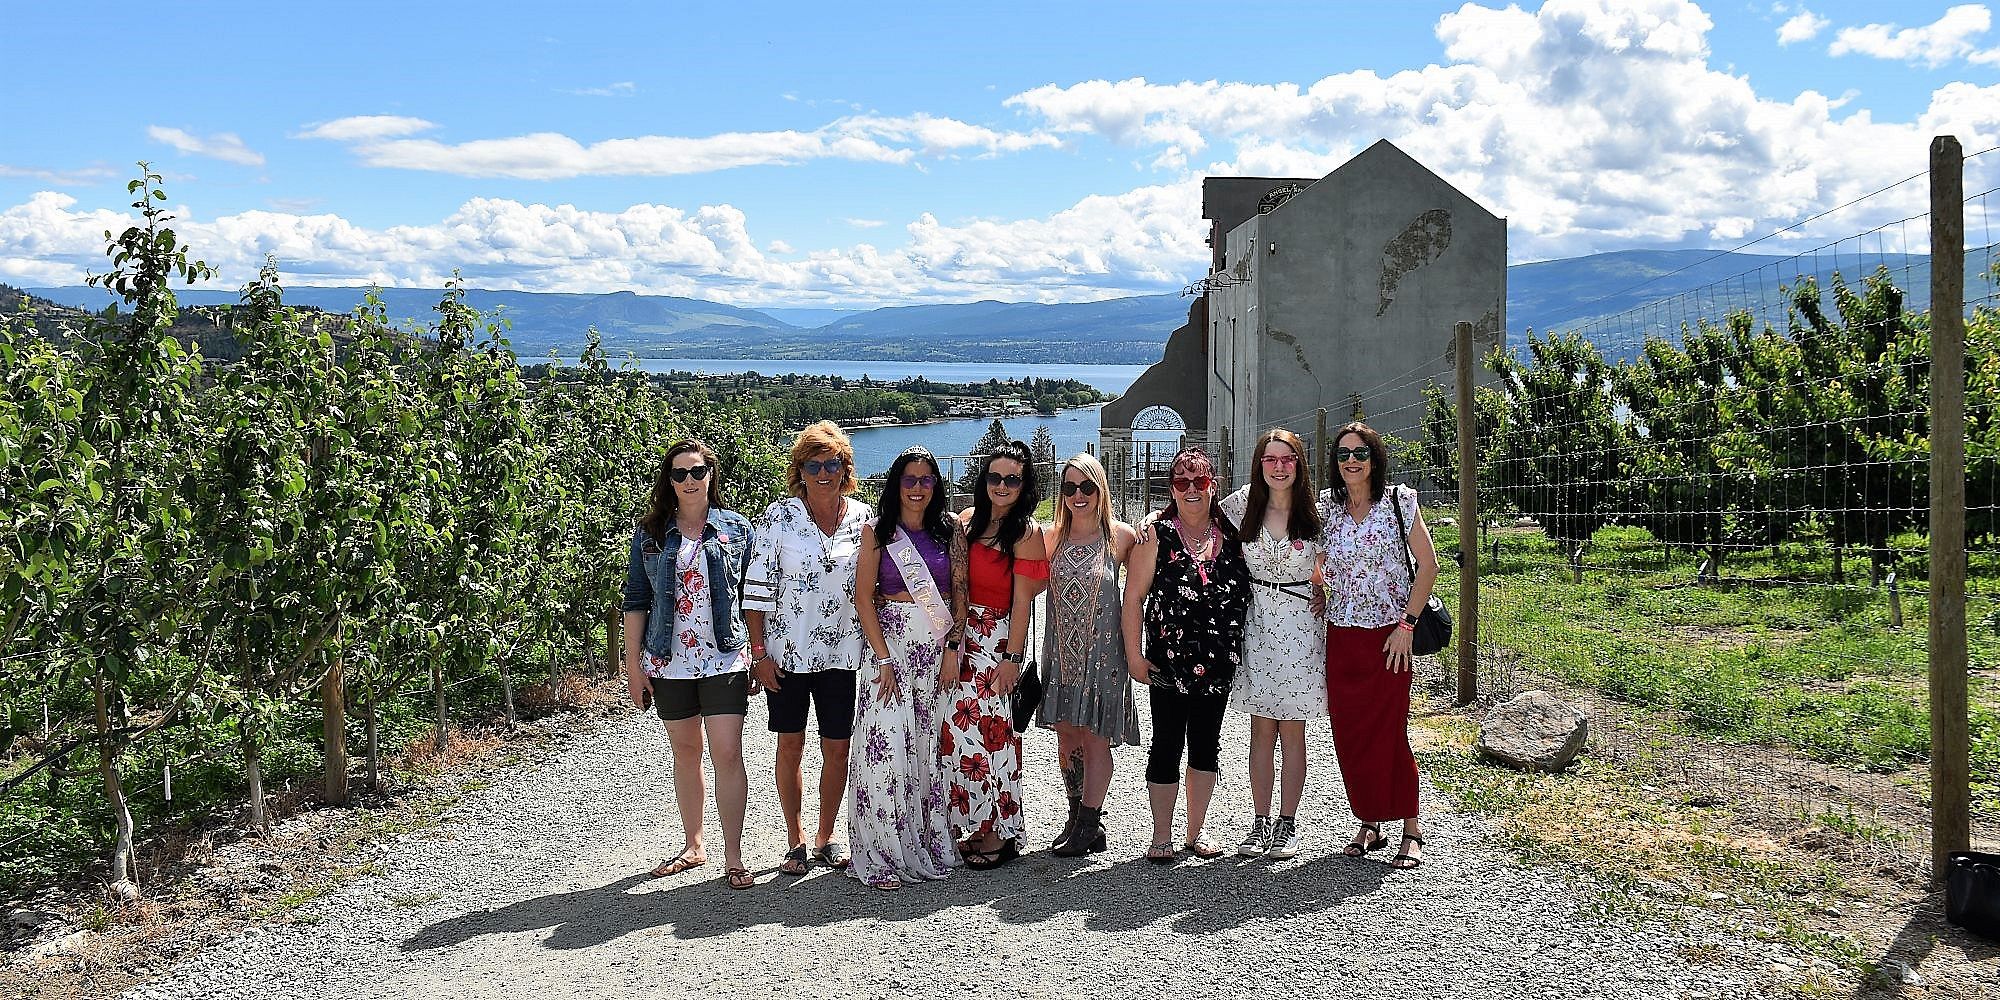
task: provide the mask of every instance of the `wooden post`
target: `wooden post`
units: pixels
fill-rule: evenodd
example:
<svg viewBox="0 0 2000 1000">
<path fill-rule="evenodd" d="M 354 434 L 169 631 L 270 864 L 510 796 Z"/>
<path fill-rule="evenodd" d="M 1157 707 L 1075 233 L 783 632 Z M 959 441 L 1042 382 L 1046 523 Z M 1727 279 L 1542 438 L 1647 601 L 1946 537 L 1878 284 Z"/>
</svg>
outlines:
<svg viewBox="0 0 2000 1000">
<path fill-rule="evenodd" d="M 1327 489 L 1331 489 L 1338 483 L 1332 459 L 1331 444 L 1328 440 L 1327 409 L 1322 405 L 1316 409 L 1315 446 L 1320 472 L 1321 481 Z"/>
<path fill-rule="evenodd" d="M 1462 706 L 1478 699 L 1477 658 L 1478 590 L 1479 573 L 1476 434 L 1472 359 L 1473 347 L 1473 324 L 1459 321 L 1455 328 L 1456 350 L 1459 511 L 1458 518 L 1458 548 L 1461 559 L 1457 632 L 1458 647 L 1457 702 Z"/>
<path fill-rule="evenodd" d="M 334 657 L 321 684 L 323 714 L 322 725 L 325 753 L 323 798 L 328 805 L 343 805 L 347 803 L 349 794 L 348 756 L 345 732 L 344 673 L 342 657 Z"/>
<path fill-rule="evenodd" d="M 1933 874 L 1942 883 L 1951 853 L 1968 849 L 1970 840 L 1966 599 L 1966 515 L 1963 286 L 1964 251 L 1963 152 L 1955 136 L 1938 136 L 1931 143 L 1931 295 L 1929 586 L 1929 684 Z"/>
</svg>

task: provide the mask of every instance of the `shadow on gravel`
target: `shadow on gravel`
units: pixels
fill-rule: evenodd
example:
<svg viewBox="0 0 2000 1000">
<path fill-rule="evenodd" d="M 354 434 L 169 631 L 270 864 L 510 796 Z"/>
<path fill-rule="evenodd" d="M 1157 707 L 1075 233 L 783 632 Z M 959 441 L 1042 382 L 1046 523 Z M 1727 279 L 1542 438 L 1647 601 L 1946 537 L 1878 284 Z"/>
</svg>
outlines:
<svg viewBox="0 0 2000 1000">
<path fill-rule="evenodd" d="M 2000 945 L 1983 940 L 1945 922 L 1943 892 L 1932 891 L 1910 916 L 1891 941 L 1868 960 L 1878 966 L 1893 959 L 1916 969 L 1942 944 L 1949 943 L 1948 956 L 1961 951 L 1967 968 L 1933 968 L 1928 975 L 1931 981 L 1922 986 L 1904 987 L 1892 975 L 1862 980 L 1851 996 L 1857 1000 L 1876 1000 L 1887 997 L 1973 996 L 1968 992 L 1943 992 L 1968 987 L 1972 984 L 1937 980 L 1944 977 L 1991 975 L 1986 970 L 2000 960 Z"/>
<path fill-rule="evenodd" d="M 661 930 L 683 940 L 726 935 L 757 926 L 823 927 L 854 921 L 916 921 L 949 909 L 985 906 L 1003 923 L 1035 924 L 1069 913 L 1080 914 L 1086 926 L 1095 931 L 1130 930 L 1168 919 L 1176 933 L 1205 934 L 1262 919 L 1293 917 L 1323 910 L 1379 890 L 1385 878 L 1405 878 L 1379 862 L 1328 855 L 1279 864 L 1226 858 L 1161 867 L 1138 857 L 1108 864 L 1062 859 L 1038 851 L 994 872 L 957 871 L 944 881 L 884 892 L 820 869 L 802 879 L 762 872 L 756 889 L 729 890 L 713 866 L 658 885 L 637 873 L 599 887 L 535 897 L 492 910 L 463 914 L 425 927 L 400 945 L 404 953 L 449 948 L 485 935 L 549 930 L 543 947 L 560 950 L 595 947 L 634 933 Z"/>
</svg>

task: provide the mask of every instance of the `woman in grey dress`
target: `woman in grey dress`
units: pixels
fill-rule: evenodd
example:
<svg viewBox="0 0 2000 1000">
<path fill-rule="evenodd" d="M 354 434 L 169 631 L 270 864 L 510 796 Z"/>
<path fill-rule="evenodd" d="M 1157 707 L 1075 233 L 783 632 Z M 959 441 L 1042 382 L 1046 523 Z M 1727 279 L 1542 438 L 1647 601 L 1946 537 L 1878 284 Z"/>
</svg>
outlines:
<svg viewBox="0 0 2000 1000">
<path fill-rule="evenodd" d="M 1038 724 L 1056 730 L 1069 798 L 1069 817 L 1051 852 L 1072 857 L 1106 849 L 1101 811 L 1112 775 L 1112 744 L 1139 745 L 1138 718 L 1125 658 L 1121 629 L 1122 597 L 1119 570 L 1136 539 L 1135 530 L 1109 516 L 1107 478 L 1100 462 L 1083 452 L 1063 465 L 1053 524 L 1046 530 L 1045 549 L 1050 555 L 1050 580 L 1044 609 L 1045 627 L 1041 658 L 1048 674 Z"/>
</svg>

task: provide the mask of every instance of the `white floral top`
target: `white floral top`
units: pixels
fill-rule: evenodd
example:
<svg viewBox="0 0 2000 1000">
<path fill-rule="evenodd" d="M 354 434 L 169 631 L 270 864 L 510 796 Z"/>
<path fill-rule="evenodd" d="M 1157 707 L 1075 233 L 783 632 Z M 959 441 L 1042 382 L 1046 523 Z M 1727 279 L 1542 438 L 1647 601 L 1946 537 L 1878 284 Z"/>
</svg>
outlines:
<svg viewBox="0 0 2000 1000">
<path fill-rule="evenodd" d="M 664 658 L 649 652 L 645 655 L 644 670 L 649 677 L 673 680 L 694 680 L 748 670 L 749 662 L 746 650 L 723 652 L 717 649 L 712 621 L 713 613 L 702 545 L 684 544 L 679 547 L 675 568 L 676 603 L 676 631 L 671 658 Z"/>
<path fill-rule="evenodd" d="M 1405 522 L 1412 530 L 1418 522 L 1417 499 L 1414 490 L 1394 484 L 1382 501 L 1377 503 L 1358 525 L 1341 504 L 1326 503 L 1328 516 L 1322 539 L 1326 550 L 1324 569 L 1327 590 L 1326 621 L 1331 626 L 1375 628 L 1401 622 L 1413 582 L 1391 500 L 1401 505 Z"/>
<path fill-rule="evenodd" d="M 773 505 L 754 523 L 754 549 L 745 582 L 745 610 L 764 612 L 766 652 L 788 673 L 857 669 L 862 661 L 863 644 L 855 602 L 855 575 L 862 535 L 872 522 L 874 513 L 866 504 L 846 497 L 840 521 L 831 536 L 822 532 L 800 498 L 787 498 Z"/>
</svg>

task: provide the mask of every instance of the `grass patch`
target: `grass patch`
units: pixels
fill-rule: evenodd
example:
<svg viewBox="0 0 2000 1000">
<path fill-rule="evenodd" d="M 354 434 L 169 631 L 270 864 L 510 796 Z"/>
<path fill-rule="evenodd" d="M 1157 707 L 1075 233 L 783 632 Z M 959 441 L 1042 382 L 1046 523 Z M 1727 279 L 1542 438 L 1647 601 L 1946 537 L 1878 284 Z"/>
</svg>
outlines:
<svg viewBox="0 0 2000 1000">
<path fill-rule="evenodd" d="M 1699 560 L 1684 549 L 1665 549 L 1641 528 L 1600 528 L 1585 551 L 1581 583 L 1575 579 L 1567 551 L 1535 529 L 1491 531 L 1482 545 L 1480 643 L 1507 666 L 1595 690 L 1629 703 L 1676 713 L 1689 731 L 1712 738 L 1796 749 L 1814 760 L 1859 772 L 1890 774 L 1921 769 L 1929 754 L 1926 605 L 1920 565 L 1900 561 L 1903 623 L 1894 626 L 1887 591 L 1870 585 L 1865 558 L 1848 559 L 1845 582 L 1836 579 L 1826 550 L 1799 544 L 1731 553 L 1719 582 L 1696 583 Z M 1970 730 L 1976 808 L 2000 815 L 2000 630 L 1981 627 L 1983 604 L 2000 585 L 2000 559 L 1974 559 L 1969 636 L 1971 680 Z M 1458 570 L 1446 559 L 1438 589 L 1454 601 Z M 1456 528 L 1442 524 L 1435 530 L 1440 550 L 1456 548 Z M 1919 550 L 1919 538 L 1897 539 L 1897 551 Z"/>
<path fill-rule="evenodd" d="M 258 918 L 268 918 L 286 914 L 323 895 L 329 890 L 330 886 L 322 885 L 316 885 L 297 888 L 284 893 L 267 905 L 254 912 Z"/>
</svg>

